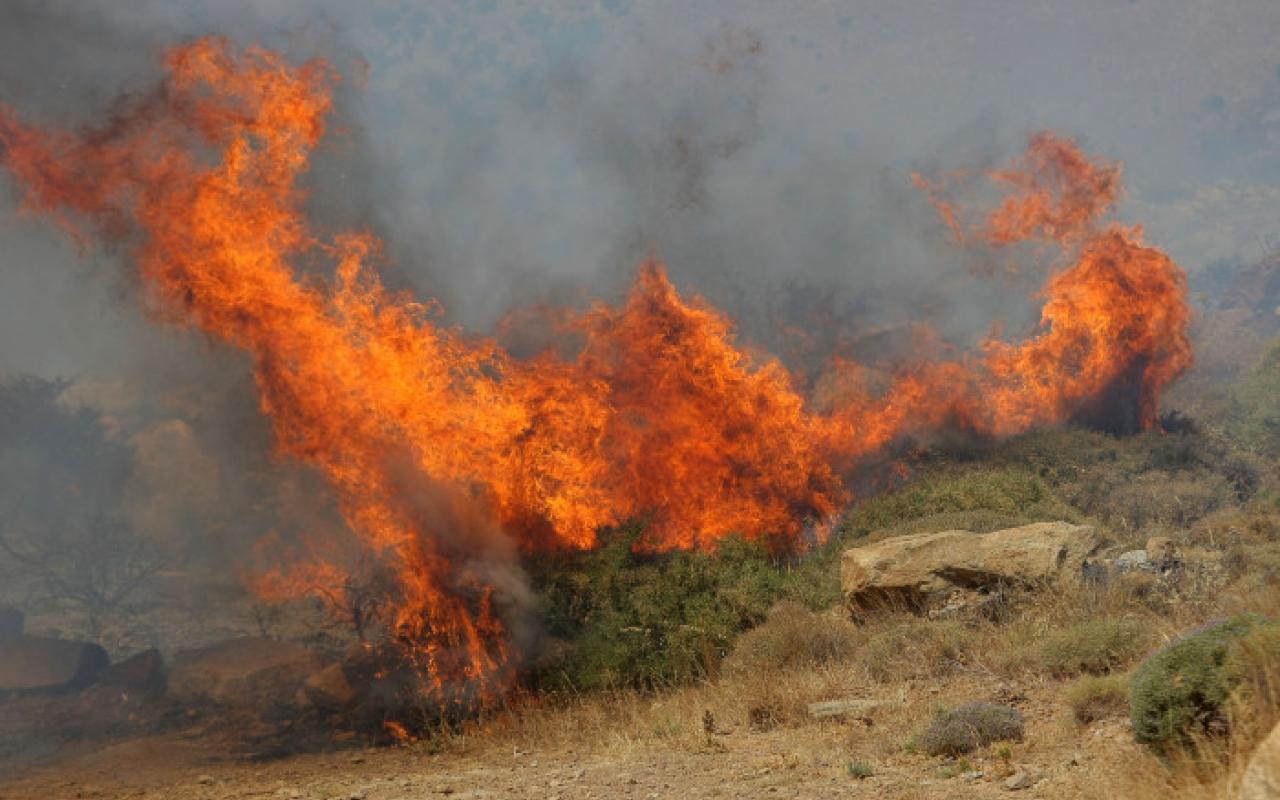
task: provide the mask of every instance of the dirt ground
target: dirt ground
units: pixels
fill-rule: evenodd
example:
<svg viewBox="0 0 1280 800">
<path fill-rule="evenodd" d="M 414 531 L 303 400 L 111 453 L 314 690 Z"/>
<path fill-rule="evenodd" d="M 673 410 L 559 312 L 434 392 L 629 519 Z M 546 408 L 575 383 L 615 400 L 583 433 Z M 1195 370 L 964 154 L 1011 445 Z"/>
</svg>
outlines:
<svg viewBox="0 0 1280 800">
<path fill-rule="evenodd" d="M 1118 779 L 1136 759 L 1145 758 L 1130 741 L 1127 719 L 1108 719 L 1084 729 L 1074 724 L 1057 701 L 1058 686 L 1012 686 L 966 677 L 936 686 L 917 686 L 867 719 L 807 721 L 762 732 L 740 720 L 708 725 L 686 698 L 680 704 L 656 698 L 640 717 L 658 729 L 638 731 L 635 714 L 619 715 L 615 730 L 608 730 L 608 709 L 540 711 L 518 723 L 498 718 L 489 726 L 446 741 L 373 749 L 349 749 L 256 763 L 233 756 L 233 740 L 194 731 L 117 742 L 62 755 L 57 761 L 0 780 L 0 799 L 13 800 L 80 798 L 170 800 L 229 800 L 241 798 L 297 798 L 309 800 L 411 800 L 436 797 L 459 798 L 807 798 L 848 797 L 917 799 L 1020 797 L 1046 799 L 1127 797 Z M 1027 720 L 1027 737 L 1004 752 L 991 747 L 957 763 L 907 752 L 902 744 L 934 706 L 994 691 L 1012 692 Z M 1025 771 L 1032 785 L 1018 790 L 1006 787 L 1009 777 Z M 861 779 L 851 775 L 850 763 L 869 763 L 874 773 Z M 655 710 L 664 705 L 688 718 L 671 721 Z M 571 730 L 580 718 L 583 730 Z"/>
</svg>

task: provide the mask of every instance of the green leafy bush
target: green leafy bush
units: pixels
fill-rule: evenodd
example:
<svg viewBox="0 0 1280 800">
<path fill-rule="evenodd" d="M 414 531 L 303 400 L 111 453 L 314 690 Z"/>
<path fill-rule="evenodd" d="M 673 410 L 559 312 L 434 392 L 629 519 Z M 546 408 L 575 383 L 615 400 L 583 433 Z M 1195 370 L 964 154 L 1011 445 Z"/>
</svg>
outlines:
<svg viewBox="0 0 1280 800">
<path fill-rule="evenodd" d="M 973 702 L 954 710 L 937 714 L 930 725 L 915 738 L 915 748 L 933 756 L 959 756 L 998 741 L 1020 741 L 1024 735 L 1025 723 L 1021 713 L 1011 707 L 985 702 Z"/>
<path fill-rule="evenodd" d="M 633 549 L 643 527 L 634 525 L 611 533 L 600 548 L 541 564 L 535 579 L 550 635 L 570 644 L 558 662 L 543 671 L 543 680 L 585 690 L 626 686 L 648 688 L 687 681 L 714 671 L 738 634 L 762 621 L 783 590 L 787 574 L 772 562 L 763 545 L 732 538 L 722 541 L 714 553 L 684 552 L 657 555 L 638 553 Z"/>
<path fill-rule="evenodd" d="M 1240 679 L 1227 665 L 1233 649 L 1258 626 L 1268 624 L 1262 617 L 1244 615 L 1214 624 L 1183 638 L 1154 654 L 1135 670 L 1131 683 L 1131 718 L 1135 739 L 1164 754 L 1179 747 L 1194 746 L 1197 737 L 1225 731 L 1227 723 L 1227 701 Z"/>
</svg>

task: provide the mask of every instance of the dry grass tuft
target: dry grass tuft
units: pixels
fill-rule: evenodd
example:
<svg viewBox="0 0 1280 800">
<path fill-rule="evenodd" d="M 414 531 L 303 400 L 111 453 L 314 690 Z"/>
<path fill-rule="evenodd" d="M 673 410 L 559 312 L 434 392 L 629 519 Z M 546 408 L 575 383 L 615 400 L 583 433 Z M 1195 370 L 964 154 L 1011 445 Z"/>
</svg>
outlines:
<svg viewBox="0 0 1280 800">
<path fill-rule="evenodd" d="M 908 678 L 940 677 L 955 671 L 979 645 L 981 631 L 954 620 L 930 621 L 905 614 L 893 621 L 887 620 L 872 630 L 858 652 L 856 662 L 875 681 L 886 682 Z"/>
<path fill-rule="evenodd" d="M 1147 652 L 1154 642 L 1154 634 L 1148 622 L 1134 619 L 1101 617 L 1080 622 L 1048 634 L 1036 649 L 1034 655 L 1040 669 L 1051 676 L 1059 678 L 1071 677 L 1085 673 L 1096 675 L 1105 674 L 1129 664 Z"/>
<path fill-rule="evenodd" d="M 861 637 L 859 630 L 847 618 L 830 613 L 816 613 L 793 601 L 783 601 L 773 608 L 764 622 L 739 637 L 724 666 L 726 672 L 745 674 L 808 667 L 851 658 L 857 650 Z"/>
<path fill-rule="evenodd" d="M 1127 676 L 1114 675 L 1085 675 L 1068 688 L 1065 695 L 1065 701 L 1070 708 L 1076 721 L 1084 726 L 1102 719 L 1128 715 L 1130 696 Z"/>
</svg>

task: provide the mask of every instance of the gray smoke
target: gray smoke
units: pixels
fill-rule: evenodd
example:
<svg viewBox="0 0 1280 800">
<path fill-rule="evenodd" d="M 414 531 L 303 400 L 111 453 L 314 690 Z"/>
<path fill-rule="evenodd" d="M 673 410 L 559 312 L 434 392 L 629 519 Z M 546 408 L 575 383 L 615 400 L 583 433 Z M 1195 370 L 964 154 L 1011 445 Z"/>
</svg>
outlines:
<svg viewBox="0 0 1280 800">
<path fill-rule="evenodd" d="M 1068 16 L 991 0 L 936 9 L 853 4 L 629 2 L 469 3 L 140 0 L 10 0 L 0 7 L 0 99 L 32 122 L 74 127 L 102 120 L 122 95 L 145 93 L 158 83 L 163 48 L 191 37 L 213 34 L 278 50 L 293 60 L 327 57 L 344 77 L 331 130 L 307 177 L 312 216 L 322 228 L 373 230 L 388 244 L 387 283 L 442 302 L 451 321 L 488 333 L 510 309 L 539 302 L 580 306 L 595 296 L 616 302 L 649 252 L 664 258 L 681 290 L 700 293 L 738 320 L 744 341 L 787 355 L 796 347 L 790 327 L 816 338 L 818 356 L 837 349 L 873 363 L 904 356 L 906 326 L 927 321 L 958 348 L 970 345 L 1000 319 L 1011 336 L 1023 335 L 1034 321 L 1037 269 L 974 278 L 991 266 L 986 255 L 956 249 L 909 173 L 997 164 L 1017 151 L 1029 130 L 1057 125 L 1103 155 L 1127 161 L 1133 208 L 1143 211 L 1154 239 L 1195 260 L 1226 256 L 1240 225 L 1280 213 L 1280 150 L 1267 126 L 1280 95 L 1269 35 L 1280 11 L 1264 0 L 1233 0 L 1207 21 L 1194 4 L 1084 2 Z M 108 416 L 135 454 L 128 514 L 205 560 L 232 566 L 265 529 L 297 530 L 333 524 L 336 512 L 311 473 L 274 462 L 246 359 L 192 331 L 156 326 L 144 317 L 128 263 L 103 248 L 83 255 L 47 223 L 20 219 L 12 180 L 0 178 L 0 374 L 78 377 L 64 401 Z M 814 368 L 811 353 L 794 357 L 807 372 Z"/>
</svg>

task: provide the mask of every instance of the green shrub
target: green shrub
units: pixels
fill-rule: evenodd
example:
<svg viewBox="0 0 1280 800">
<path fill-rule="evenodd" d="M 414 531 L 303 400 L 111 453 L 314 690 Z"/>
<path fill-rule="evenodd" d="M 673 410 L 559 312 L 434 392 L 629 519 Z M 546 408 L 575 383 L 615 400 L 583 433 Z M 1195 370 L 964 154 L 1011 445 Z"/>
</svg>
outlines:
<svg viewBox="0 0 1280 800">
<path fill-rule="evenodd" d="M 739 636 L 725 664 L 726 668 L 735 672 L 767 672 L 819 664 L 852 657 L 861 638 L 858 628 L 845 618 L 811 611 L 794 601 L 784 600 L 776 605 L 763 623 Z"/>
<path fill-rule="evenodd" d="M 1227 666 L 1234 647 L 1257 627 L 1265 623 L 1262 617 L 1244 615 L 1214 624 L 1187 636 L 1154 654 L 1135 670 L 1131 683 L 1131 718 L 1135 739 L 1164 754 L 1178 747 L 1192 747 L 1200 736 L 1225 731 L 1228 699 L 1239 680 Z"/>
<path fill-rule="evenodd" d="M 987 522 L 987 530 L 1026 522 L 1070 519 L 1078 516 L 1059 501 L 1041 478 L 1024 468 L 977 468 L 969 466 L 926 472 L 901 489 L 869 500 L 849 514 L 839 529 L 844 538 L 857 538 L 875 531 L 899 532 L 899 528 L 916 520 L 961 512 L 987 512 L 977 518 Z"/>
<path fill-rule="evenodd" d="M 739 633 L 762 621 L 781 593 L 786 576 L 771 560 L 763 545 L 733 538 L 723 541 L 714 553 L 682 552 L 654 555 L 638 553 L 633 549 L 643 527 L 634 525 L 611 533 L 600 548 L 539 565 L 534 577 L 550 635 L 569 644 L 560 661 L 543 671 L 542 680 L 583 690 L 625 686 L 648 688 L 687 681 L 713 672 Z"/>
<path fill-rule="evenodd" d="M 860 780 L 872 777 L 875 773 L 874 767 L 867 761 L 850 761 L 847 765 L 847 772 L 850 777 Z"/>
<path fill-rule="evenodd" d="M 1261 360 L 1237 385 L 1232 394 L 1234 412 L 1227 431 L 1246 447 L 1264 453 L 1273 455 L 1280 451 L 1280 337 L 1271 343 Z"/>
<path fill-rule="evenodd" d="M 1066 701 L 1077 721 L 1082 724 L 1086 724 L 1109 717 L 1123 715 L 1129 708 L 1129 686 L 1126 678 L 1116 675 L 1086 675 L 1077 681 L 1067 690 Z"/>
<path fill-rule="evenodd" d="M 1125 665 L 1149 650 L 1152 638 L 1149 626 L 1137 620 L 1108 618 L 1097 618 L 1088 620 L 1051 632 L 1038 644 L 1036 656 L 1042 669 L 1055 677 L 1071 677 L 1082 673 L 1103 674 Z"/>
<path fill-rule="evenodd" d="M 973 702 L 954 710 L 937 714 L 930 725 L 916 737 L 915 746 L 931 756 L 959 756 L 998 741 L 1020 741 L 1024 733 L 1025 724 L 1021 713 L 1011 707 L 985 702 Z"/>
</svg>

